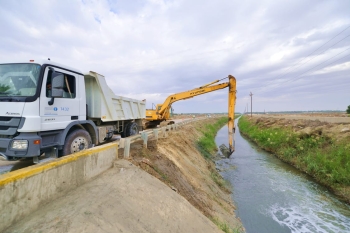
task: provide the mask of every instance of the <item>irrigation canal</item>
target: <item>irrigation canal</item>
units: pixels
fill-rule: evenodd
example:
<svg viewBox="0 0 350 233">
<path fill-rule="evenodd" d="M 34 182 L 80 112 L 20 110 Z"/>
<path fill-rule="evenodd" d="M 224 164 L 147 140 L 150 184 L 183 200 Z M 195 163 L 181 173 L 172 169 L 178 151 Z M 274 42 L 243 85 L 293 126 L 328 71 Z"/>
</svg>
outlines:
<svg viewBox="0 0 350 233">
<path fill-rule="evenodd" d="M 241 136 L 237 126 L 237 121 L 236 119 L 235 151 L 230 158 L 217 161 L 217 166 L 221 171 L 221 175 L 233 185 L 232 198 L 237 208 L 236 214 L 241 220 L 247 233 L 265 233 L 302 232 L 324 232 L 331 233 L 350 232 L 350 206 L 340 201 L 324 187 L 316 183 L 307 175 L 298 171 L 293 167 L 279 160 L 275 156 L 261 150 L 257 146 Z M 227 144 L 228 136 L 228 129 L 225 125 L 218 133 L 215 140 L 217 145 Z"/>
</svg>

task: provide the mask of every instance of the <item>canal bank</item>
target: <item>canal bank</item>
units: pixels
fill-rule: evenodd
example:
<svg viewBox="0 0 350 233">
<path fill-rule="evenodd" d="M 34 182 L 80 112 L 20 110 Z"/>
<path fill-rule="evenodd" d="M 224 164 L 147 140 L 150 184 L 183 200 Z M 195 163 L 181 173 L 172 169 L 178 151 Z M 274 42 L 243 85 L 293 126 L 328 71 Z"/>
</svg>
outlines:
<svg viewBox="0 0 350 233">
<path fill-rule="evenodd" d="M 349 232 L 350 228 L 350 206 L 340 201 L 324 187 L 318 184 L 308 175 L 283 162 L 274 156 L 260 149 L 253 143 L 242 137 L 237 127 L 236 132 L 236 149 L 230 158 L 217 161 L 217 167 L 224 178 L 232 184 L 233 189 L 232 198 L 237 208 L 236 214 L 241 220 L 247 232 L 275 233 L 288 232 Z M 218 133 L 216 137 L 216 142 L 218 146 L 227 141 L 227 127 L 225 126 Z"/>
<path fill-rule="evenodd" d="M 292 165 L 298 169 L 310 175 L 320 183 L 330 188 L 338 196 L 348 203 L 350 203 L 350 124 L 337 124 L 324 121 L 314 120 L 299 120 L 284 118 L 269 118 L 256 116 L 252 117 L 244 116 L 239 122 L 240 132 L 248 137 L 259 145 L 263 149 L 272 153 L 282 160 Z"/>
<path fill-rule="evenodd" d="M 196 208 L 199 210 L 222 230 L 227 233 L 239 233 L 244 231 L 240 220 L 236 217 L 235 212 L 236 207 L 232 201 L 229 189 L 216 170 L 212 155 L 203 155 L 198 145 L 206 130 L 210 126 L 217 124 L 219 118 L 207 118 L 207 119 L 196 121 L 186 125 L 175 131 L 169 131 L 169 136 L 166 138 L 161 138 L 157 141 L 151 139 L 148 143 L 148 148 L 143 148 L 143 142 L 137 142 L 131 145 L 130 161 L 134 164 L 160 180 L 186 199 Z M 123 150 L 119 149 L 119 154 L 123 155 Z M 228 141 L 225 141 L 226 146 Z M 213 145 L 215 148 L 215 141 Z"/>
</svg>

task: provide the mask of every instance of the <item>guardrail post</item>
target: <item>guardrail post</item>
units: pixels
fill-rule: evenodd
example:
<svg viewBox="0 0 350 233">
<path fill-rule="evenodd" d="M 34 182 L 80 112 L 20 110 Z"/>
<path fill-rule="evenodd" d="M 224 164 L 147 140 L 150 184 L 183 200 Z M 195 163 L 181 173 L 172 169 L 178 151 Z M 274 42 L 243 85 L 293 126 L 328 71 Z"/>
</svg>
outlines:
<svg viewBox="0 0 350 233">
<path fill-rule="evenodd" d="M 119 140 L 118 149 L 123 149 L 125 144 L 125 138 L 122 138 Z"/>
<path fill-rule="evenodd" d="M 167 137 L 166 127 L 162 127 L 161 130 L 162 130 L 162 134 L 164 138 Z"/>
<path fill-rule="evenodd" d="M 125 138 L 124 145 L 124 158 L 129 158 L 130 152 L 130 145 L 131 141 L 130 138 Z"/>
<path fill-rule="evenodd" d="M 158 141 L 158 129 L 153 129 L 153 133 L 156 140 Z"/>
<path fill-rule="evenodd" d="M 143 147 L 146 148 L 147 148 L 147 146 L 148 134 L 144 132 L 143 133 L 142 131 L 141 136 L 143 140 Z"/>
</svg>

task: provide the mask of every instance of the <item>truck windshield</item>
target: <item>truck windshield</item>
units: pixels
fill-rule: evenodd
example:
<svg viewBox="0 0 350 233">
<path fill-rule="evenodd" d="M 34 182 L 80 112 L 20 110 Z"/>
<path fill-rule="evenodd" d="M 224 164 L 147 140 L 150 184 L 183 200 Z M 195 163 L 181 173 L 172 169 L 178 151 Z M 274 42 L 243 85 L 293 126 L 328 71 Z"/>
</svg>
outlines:
<svg viewBox="0 0 350 233">
<path fill-rule="evenodd" d="M 7 96 L 13 96 L 17 97 L 28 96 L 34 96 L 36 92 L 40 70 L 41 66 L 37 64 L 28 64 L 24 63 L 22 64 L 18 63 L 16 64 L 0 64 L 0 97 Z"/>
</svg>

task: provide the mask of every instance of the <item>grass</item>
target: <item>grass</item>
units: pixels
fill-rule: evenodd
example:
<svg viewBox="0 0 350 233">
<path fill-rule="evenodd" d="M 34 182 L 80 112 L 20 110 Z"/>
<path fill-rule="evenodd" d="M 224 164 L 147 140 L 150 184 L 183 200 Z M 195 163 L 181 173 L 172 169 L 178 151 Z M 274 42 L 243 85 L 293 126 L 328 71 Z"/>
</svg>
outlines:
<svg viewBox="0 0 350 233">
<path fill-rule="evenodd" d="M 228 122 L 228 118 L 226 117 L 221 117 L 213 124 L 209 124 L 209 123 L 204 126 L 204 128 L 205 129 L 201 128 L 196 129 L 200 131 L 204 134 L 203 135 L 197 142 L 197 146 L 199 150 L 205 159 L 210 160 L 211 160 L 215 157 L 212 154 L 217 151 L 217 146 L 215 142 L 215 137 L 219 129 L 221 129 Z M 210 176 L 215 183 L 225 192 L 229 192 L 230 189 L 228 187 L 229 185 L 221 176 L 216 170 L 215 167 L 211 167 L 209 168 L 211 172 Z"/>
<path fill-rule="evenodd" d="M 218 226 L 223 232 L 228 233 L 238 233 L 245 232 L 240 228 L 235 228 L 235 229 L 230 227 L 227 223 L 223 222 L 222 222 L 217 218 L 211 218 L 212 222 Z"/>
<path fill-rule="evenodd" d="M 228 117 L 222 117 L 217 120 L 214 124 L 207 124 L 202 128 L 196 128 L 204 134 L 197 142 L 197 146 L 199 150 L 205 159 L 211 162 L 214 157 L 212 154 L 217 151 L 217 146 L 215 142 L 215 137 L 217 133 L 228 121 Z M 230 189 L 228 187 L 229 185 L 221 176 L 216 170 L 214 165 L 208 167 L 211 173 L 210 174 L 211 179 L 224 191 L 229 192 Z M 231 228 L 228 223 L 222 222 L 217 218 L 210 218 L 212 222 L 218 226 L 223 232 L 228 233 L 240 233 L 245 231 L 240 228 Z"/>
<path fill-rule="evenodd" d="M 258 124 L 252 124 L 247 117 L 242 117 L 239 121 L 238 125 L 241 132 L 255 142 L 262 148 L 275 154 L 281 159 L 293 165 L 299 169 L 309 174 L 321 183 L 325 184 L 335 190 L 338 188 L 350 185 L 350 142 L 345 140 L 339 141 L 333 139 L 322 135 L 303 135 L 294 133 L 291 128 L 263 128 Z M 350 196 L 346 198 L 350 201 Z"/>
<path fill-rule="evenodd" d="M 220 175 L 216 170 L 215 172 L 211 172 L 211 177 L 214 181 L 220 188 L 225 189 L 227 188 L 228 184 Z"/>
<path fill-rule="evenodd" d="M 168 181 L 169 183 L 169 179 L 167 175 L 162 172 L 159 168 L 154 165 L 151 167 L 161 176 L 164 181 Z"/>
<path fill-rule="evenodd" d="M 218 121 L 213 124 L 207 124 L 204 129 L 199 129 L 204 135 L 200 138 L 199 139 L 197 143 L 199 149 L 202 154 L 206 159 L 210 159 L 213 158 L 212 153 L 216 151 L 217 150 L 217 146 L 215 142 L 215 137 L 219 129 L 221 128 L 227 123 L 228 119 L 227 117 L 223 117 L 218 119 Z"/>
</svg>

